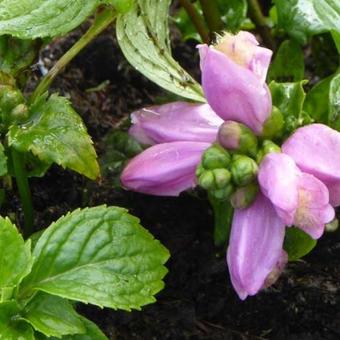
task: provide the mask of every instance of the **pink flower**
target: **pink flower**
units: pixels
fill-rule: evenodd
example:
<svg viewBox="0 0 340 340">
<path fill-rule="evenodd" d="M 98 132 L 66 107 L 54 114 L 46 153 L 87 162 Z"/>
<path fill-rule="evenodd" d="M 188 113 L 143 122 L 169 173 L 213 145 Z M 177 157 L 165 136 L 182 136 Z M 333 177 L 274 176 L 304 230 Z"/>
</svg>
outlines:
<svg viewBox="0 0 340 340">
<path fill-rule="evenodd" d="M 258 46 L 258 43 L 254 36 L 248 32 L 241 31 L 236 35 L 225 34 L 215 46 L 200 45 L 199 48 L 201 59 L 202 83 L 203 89 L 208 102 L 214 111 L 225 120 L 233 120 L 244 124 L 253 130 L 256 134 L 260 134 L 264 123 L 271 114 L 272 107 L 271 96 L 265 80 L 272 54 L 272 51 Z"/>
<path fill-rule="evenodd" d="M 282 146 L 283 153 L 271 153 L 266 155 L 259 168 L 258 180 L 261 191 L 256 200 L 250 207 L 235 212 L 227 258 L 232 283 L 240 298 L 244 299 L 249 295 L 253 295 L 272 281 L 273 272 L 277 273 L 278 263 L 282 270 L 282 253 L 283 237 L 281 233 L 284 226 L 295 225 L 316 239 L 322 235 L 325 225 L 333 219 L 335 214 L 334 208 L 340 201 L 339 191 L 333 190 L 340 187 L 340 157 L 334 154 L 334 149 L 340 146 L 340 133 L 322 124 L 313 124 L 298 129 Z M 333 195 L 330 201 L 329 188 Z"/>
</svg>

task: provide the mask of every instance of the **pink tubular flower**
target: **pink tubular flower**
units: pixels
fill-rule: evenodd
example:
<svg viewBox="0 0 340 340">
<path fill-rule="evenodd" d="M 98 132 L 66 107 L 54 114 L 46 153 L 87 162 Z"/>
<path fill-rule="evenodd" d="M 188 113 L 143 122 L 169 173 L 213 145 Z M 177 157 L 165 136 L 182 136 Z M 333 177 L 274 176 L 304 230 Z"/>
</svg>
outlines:
<svg viewBox="0 0 340 340">
<path fill-rule="evenodd" d="M 244 299 L 249 295 L 253 295 L 272 282 L 273 273 L 278 273 L 282 268 L 284 261 L 278 249 L 282 249 L 283 238 L 280 233 L 284 226 L 295 225 L 316 239 L 322 235 L 325 225 L 333 219 L 335 214 L 333 207 L 340 203 L 340 191 L 333 190 L 340 187 L 340 157 L 334 153 L 334 149 L 340 146 L 340 133 L 322 124 L 312 124 L 298 129 L 282 146 L 283 153 L 269 153 L 261 163 L 258 176 L 261 192 L 254 203 L 248 208 L 235 211 L 227 258 L 232 283 L 240 298 Z M 268 257 L 268 252 L 274 257 Z M 332 195 L 330 200 L 329 189 Z"/>
<path fill-rule="evenodd" d="M 260 134 L 264 123 L 270 115 L 272 107 L 271 96 L 265 80 L 272 54 L 272 51 L 258 46 L 258 43 L 254 36 L 248 32 L 241 31 L 236 35 L 225 34 L 215 46 L 199 45 L 201 60 L 202 82 L 203 89 L 208 102 L 214 111 L 225 120 L 233 120 L 244 124 L 253 130 L 256 134 Z"/>
</svg>

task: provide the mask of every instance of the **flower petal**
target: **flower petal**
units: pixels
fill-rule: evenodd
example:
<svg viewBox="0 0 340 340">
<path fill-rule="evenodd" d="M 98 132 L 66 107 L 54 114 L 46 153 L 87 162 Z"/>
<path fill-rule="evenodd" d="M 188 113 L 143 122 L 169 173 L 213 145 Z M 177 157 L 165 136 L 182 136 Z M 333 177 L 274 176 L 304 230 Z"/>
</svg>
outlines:
<svg viewBox="0 0 340 340">
<path fill-rule="evenodd" d="M 130 135 L 134 136 L 138 141 L 144 144 L 154 144 L 178 141 L 194 141 L 214 143 L 219 127 L 224 121 L 218 116 L 217 116 L 208 104 L 195 104 L 183 102 L 174 102 L 165 105 L 148 107 L 132 113 L 131 117 L 133 125 L 129 131 Z"/>
<path fill-rule="evenodd" d="M 208 102 L 214 111 L 225 120 L 234 120 L 243 123 L 253 130 L 257 134 L 261 134 L 263 124 L 270 115 L 272 106 L 270 93 L 266 84 L 263 84 L 259 78 L 249 69 L 241 66 L 236 63 L 221 52 L 211 47 L 200 45 L 199 48 L 203 51 L 200 53 L 203 58 L 201 62 L 202 72 L 202 84 Z"/>
<path fill-rule="evenodd" d="M 268 275 L 275 269 L 281 258 L 285 229 L 285 225 L 277 215 L 270 201 L 260 193 L 254 203 L 249 207 L 245 209 L 239 209 L 235 211 L 229 245 L 227 253 L 227 259 L 231 280 L 234 287 L 240 298 L 243 300 L 249 295 L 254 295 L 265 285 Z"/>
<path fill-rule="evenodd" d="M 322 182 L 312 175 L 304 173 L 300 176 L 299 183 L 299 205 L 294 218 L 294 224 L 303 230 L 315 239 L 319 238 L 323 233 L 326 224 L 333 220 L 335 215 L 335 211 L 329 203 L 329 193 L 327 187 Z"/>
<path fill-rule="evenodd" d="M 165 143 L 156 145 L 149 148 L 131 160 L 125 168 L 121 176 L 121 181 L 124 187 L 134 191 L 155 195 L 164 196 L 178 196 L 179 193 L 194 186 L 196 178 L 195 173 L 196 168 L 201 160 L 202 154 L 210 145 L 209 143 L 191 142 L 173 142 L 171 143 Z"/>
<path fill-rule="evenodd" d="M 311 124 L 297 129 L 293 135 L 288 138 L 282 146 L 282 151 L 292 157 L 301 170 L 311 174 L 318 178 L 324 182 L 336 182 L 340 181 L 340 152 L 336 152 L 336 150 L 340 150 L 340 133 L 322 124 Z"/>
<path fill-rule="evenodd" d="M 298 183 L 301 172 L 296 165 L 292 158 L 287 155 L 280 153 L 271 153 L 266 155 L 260 165 L 258 179 L 262 193 L 273 203 L 278 214 L 288 226 L 293 224 L 295 212 L 298 207 Z"/>
</svg>

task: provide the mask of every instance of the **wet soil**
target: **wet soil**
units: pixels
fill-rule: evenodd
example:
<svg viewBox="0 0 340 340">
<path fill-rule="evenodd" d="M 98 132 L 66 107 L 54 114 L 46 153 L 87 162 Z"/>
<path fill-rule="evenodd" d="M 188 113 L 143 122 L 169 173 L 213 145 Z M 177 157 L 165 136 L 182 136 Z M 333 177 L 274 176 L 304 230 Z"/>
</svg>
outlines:
<svg viewBox="0 0 340 340">
<path fill-rule="evenodd" d="M 289 264 L 276 285 L 241 303 L 231 287 L 225 262 L 224 250 L 215 248 L 212 239 L 212 215 L 206 200 L 199 195 L 184 194 L 177 198 L 162 198 L 133 193 L 112 187 L 111 182 L 104 179 L 94 184 L 69 171 L 53 166 L 45 177 L 31 180 L 36 217 L 37 228 L 44 227 L 67 211 L 86 205 L 106 204 L 123 206 L 140 218 L 143 225 L 170 250 L 171 258 L 167 264 L 169 272 L 165 279 L 165 288 L 158 296 L 155 304 L 144 307 L 142 311 L 124 312 L 79 305 L 79 311 L 97 323 L 111 339 L 138 339 L 142 340 L 189 339 L 340 339 L 340 232 L 326 235 L 319 243 L 315 251 L 302 261 Z M 82 115 L 99 153 L 103 152 L 103 139 L 106 133 L 118 127 L 131 111 L 145 105 L 154 103 L 164 92 L 130 67 L 121 54 L 112 33 L 108 31 L 89 46 L 67 69 L 55 82 L 52 90 L 69 96 L 76 110 Z M 198 63 L 192 57 L 195 53 L 193 45 L 180 43 L 176 41 L 175 55 L 193 75 L 198 76 Z M 78 31 L 66 39 L 60 39 L 42 54 L 45 67 L 50 67 L 62 52 L 68 48 L 80 32 Z M 107 80 L 111 81 L 99 91 L 87 91 Z"/>
</svg>

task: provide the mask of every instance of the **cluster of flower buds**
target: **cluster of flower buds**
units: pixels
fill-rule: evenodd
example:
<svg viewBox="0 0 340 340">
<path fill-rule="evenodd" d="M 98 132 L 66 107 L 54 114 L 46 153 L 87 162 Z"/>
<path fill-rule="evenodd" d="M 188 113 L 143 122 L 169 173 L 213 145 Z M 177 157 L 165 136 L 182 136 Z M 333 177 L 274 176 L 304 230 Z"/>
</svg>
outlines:
<svg viewBox="0 0 340 340">
<path fill-rule="evenodd" d="M 28 118 L 28 109 L 25 103 L 25 100 L 21 92 L 9 85 L 2 85 L 0 88 L 0 108 L 1 106 L 0 115 L 1 123 L 5 125 L 9 125 L 13 121 L 19 122 L 23 121 Z"/>
</svg>

